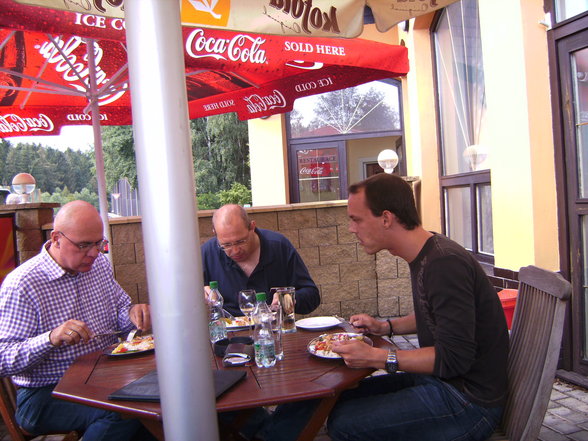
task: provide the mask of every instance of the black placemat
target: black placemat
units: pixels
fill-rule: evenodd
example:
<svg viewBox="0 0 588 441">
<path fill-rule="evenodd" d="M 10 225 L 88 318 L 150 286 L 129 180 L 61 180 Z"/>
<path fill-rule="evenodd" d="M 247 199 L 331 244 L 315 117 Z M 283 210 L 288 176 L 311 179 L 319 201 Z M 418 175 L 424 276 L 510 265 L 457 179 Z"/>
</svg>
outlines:
<svg viewBox="0 0 588 441">
<path fill-rule="evenodd" d="M 160 401 L 159 389 L 157 375 L 157 371 L 154 370 L 140 378 L 119 389 L 108 396 L 109 399 L 114 400 L 145 401 L 154 402 Z M 214 370 L 213 373 L 216 397 L 218 397 L 227 390 L 239 381 L 246 376 L 246 371 L 236 370 Z"/>
</svg>

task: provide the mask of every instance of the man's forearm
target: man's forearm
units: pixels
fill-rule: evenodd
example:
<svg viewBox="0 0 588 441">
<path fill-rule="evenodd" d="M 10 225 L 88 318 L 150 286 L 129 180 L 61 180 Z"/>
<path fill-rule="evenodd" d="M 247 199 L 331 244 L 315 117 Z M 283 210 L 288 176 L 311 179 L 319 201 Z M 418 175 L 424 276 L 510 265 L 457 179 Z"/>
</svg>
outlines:
<svg viewBox="0 0 588 441">
<path fill-rule="evenodd" d="M 392 326 L 392 330 L 394 334 L 405 334 L 416 333 L 417 330 L 416 325 L 416 318 L 414 313 L 409 315 L 391 320 Z"/>
</svg>

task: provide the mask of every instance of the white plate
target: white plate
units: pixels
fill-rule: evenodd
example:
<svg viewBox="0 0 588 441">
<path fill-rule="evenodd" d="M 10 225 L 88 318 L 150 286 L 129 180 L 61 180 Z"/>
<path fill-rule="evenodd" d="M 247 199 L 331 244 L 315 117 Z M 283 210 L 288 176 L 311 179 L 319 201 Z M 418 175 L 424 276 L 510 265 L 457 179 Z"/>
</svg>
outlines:
<svg viewBox="0 0 588 441">
<path fill-rule="evenodd" d="M 312 317 L 301 319 L 296 321 L 296 326 L 303 329 L 314 330 L 325 330 L 331 328 L 340 324 L 340 322 L 337 318 L 330 316 L 321 316 L 319 317 Z"/>
<path fill-rule="evenodd" d="M 341 332 L 343 333 L 324 334 L 311 340 L 308 345 L 308 350 L 311 354 L 321 358 L 334 359 L 338 359 L 342 357 L 336 353 L 329 350 L 318 350 L 316 347 L 317 343 L 323 341 L 327 338 L 331 338 L 335 340 L 344 339 L 357 339 L 363 341 L 373 347 L 373 341 L 368 337 L 358 333 L 349 333 Z"/>
</svg>

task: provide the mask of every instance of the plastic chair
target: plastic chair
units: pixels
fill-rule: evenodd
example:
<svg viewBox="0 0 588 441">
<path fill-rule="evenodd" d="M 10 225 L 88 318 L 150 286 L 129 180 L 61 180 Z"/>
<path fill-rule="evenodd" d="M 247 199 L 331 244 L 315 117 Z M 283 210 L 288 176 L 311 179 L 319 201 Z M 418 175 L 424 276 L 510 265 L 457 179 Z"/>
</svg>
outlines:
<svg viewBox="0 0 588 441">
<path fill-rule="evenodd" d="M 13 441 L 27 441 L 35 438 L 40 435 L 33 436 L 20 427 L 16 421 L 15 417 L 16 403 L 16 388 L 11 379 L 7 377 L 0 377 L 0 414 L 2 417 L 10 435 Z M 63 441 L 77 441 L 80 437 L 78 433 L 73 431 L 63 436 Z M 50 434 L 42 434 L 45 435 L 57 435 L 52 433 Z"/>
<path fill-rule="evenodd" d="M 567 301 L 571 294 L 571 285 L 559 274 L 533 266 L 520 268 L 519 277 L 519 289 L 510 338 L 510 347 L 508 367 L 509 392 L 500 431 L 495 432 L 489 440 L 532 441 L 537 440 L 548 405 L 552 389 L 559 357 Z"/>
</svg>

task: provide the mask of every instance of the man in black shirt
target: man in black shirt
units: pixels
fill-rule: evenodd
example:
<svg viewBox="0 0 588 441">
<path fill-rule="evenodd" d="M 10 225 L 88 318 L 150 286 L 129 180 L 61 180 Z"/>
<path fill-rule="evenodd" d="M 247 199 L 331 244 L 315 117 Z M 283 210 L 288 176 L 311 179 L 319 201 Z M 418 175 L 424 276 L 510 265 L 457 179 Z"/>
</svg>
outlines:
<svg viewBox="0 0 588 441">
<path fill-rule="evenodd" d="M 372 347 L 360 341 L 341 342 L 333 349 L 343 357 L 349 367 L 385 368 L 390 375 L 373 376 L 363 381 L 358 388 L 344 392 L 329 417 L 329 434 L 333 440 L 473 440 L 486 440 L 500 420 L 507 391 L 506 371 L 508 352 L 508 334 L 506 322 L 498 295 L 479 264 L 464 248 L 442 235 L 427 231 L 421 226 L 411 187 L 399 176 L 379 174 L 350 187 L 348 204 L 349 228 L 369 255 L 384 250 L 407 261 L 410 268 L 415 313 L 404 317 L 384 321 L 362 314 L 351 316 L 350 321 L 354 326 L 372 334 L 383 335 L 418 333 L 420 349 L 391 351 Z"/>
</svg>

